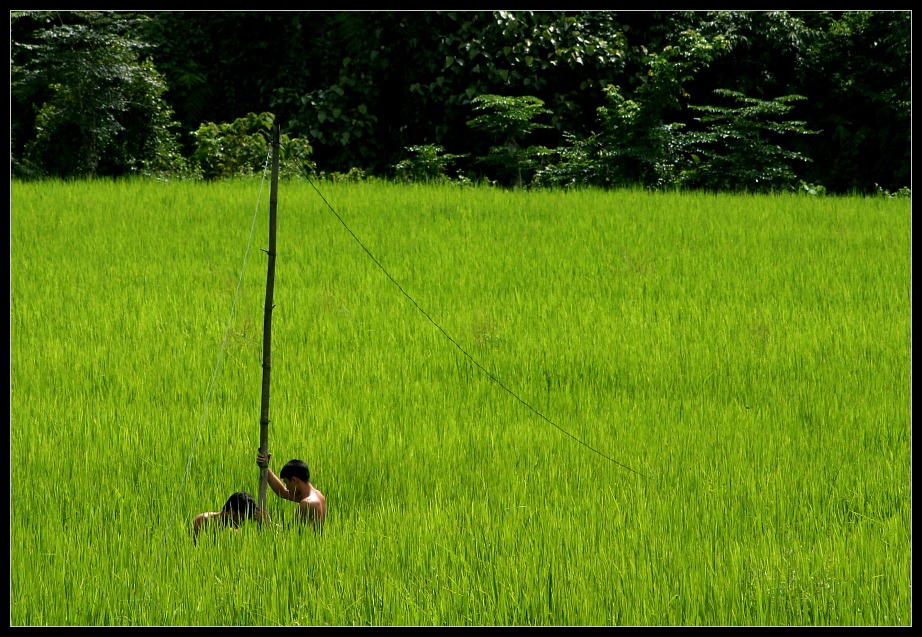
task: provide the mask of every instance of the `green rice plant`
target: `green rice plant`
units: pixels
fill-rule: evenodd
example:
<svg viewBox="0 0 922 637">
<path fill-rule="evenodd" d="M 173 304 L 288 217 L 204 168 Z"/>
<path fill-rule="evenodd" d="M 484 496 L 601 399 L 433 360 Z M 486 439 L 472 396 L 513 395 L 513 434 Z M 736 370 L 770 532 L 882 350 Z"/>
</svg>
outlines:
<svg viewBox="0 0 922 637">
<path fill-rule="evenodd" d="M 294 506 L 269 494 L 271 525 L 210 533 L 193 544 L 190 525 L 197 512 L 218 509 L 231 492 L 257 489 L 269 189 L 257 179 L 217 183 L 11 182 L 10 267 L 10 613 L 12 626 L 590 625 L 911 625 L 911 199 L 647 193 L 642 191 L 518 191 L 377 182 L 284 183 L 279 194 L 269 436 L 273 467 L 301 457 L 328 500 L 329 518 L 321 538 L 294 525 Z"/>
</svg>

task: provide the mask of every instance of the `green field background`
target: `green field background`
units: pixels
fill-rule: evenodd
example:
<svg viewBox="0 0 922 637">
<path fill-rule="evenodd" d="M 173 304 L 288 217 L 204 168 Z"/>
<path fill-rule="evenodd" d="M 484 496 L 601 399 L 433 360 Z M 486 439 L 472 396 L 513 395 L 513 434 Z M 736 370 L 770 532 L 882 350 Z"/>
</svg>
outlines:
<svg viewBox="0 0 922 637">
<path fill-rule="evenodd" d="M 328 500 L 329 518 L 322 538 L 292 526 L 294 505 L 268 494 L 273 525 L 210 534 L 194 545 L 189 533 L 195 513 L 217 510 L 235 490 L 257 491 L 269 192 L 267 181 L 218 183 L 86 182 L 11 183 L 10 264 L 10 625 L 132 625 L 911 625 L 911 199 L 646 193 L 642 191 L 513 192 L 490 188 L 289 182 L 280 184 L 271 363 L 270 449 L 275 472 L 290 458 L 304 459 Z"/>
</svg>

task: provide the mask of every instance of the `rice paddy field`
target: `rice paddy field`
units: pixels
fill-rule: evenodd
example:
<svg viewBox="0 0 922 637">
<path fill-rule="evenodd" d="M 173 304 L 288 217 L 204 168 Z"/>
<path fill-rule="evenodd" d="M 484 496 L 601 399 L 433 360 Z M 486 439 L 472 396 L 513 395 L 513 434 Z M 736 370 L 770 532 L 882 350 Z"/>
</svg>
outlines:
<svg viewBox="0 0 922 637">
<path fill-rule="evenodd" d="M 279 188 L 271 363 L 269 448 L 275 473 L 291 458 L 305 460 L 329 507 L 322 536 L 296 525 L 294 503 L 267 494 L 272 523 L 215 530 L 192 542 L 192 518 L 202 511 L 217 511 L 235 490 L 257 493 L 270 192 L 267 180 L 218 183 L 86 182 L 10 183 L 10 626 L 908 626 L 912 624 L 911 460 L 912 262 L 910 199 L 580 191 L 552 192 L 362 183 L 282 182 Z"/>
</svg>

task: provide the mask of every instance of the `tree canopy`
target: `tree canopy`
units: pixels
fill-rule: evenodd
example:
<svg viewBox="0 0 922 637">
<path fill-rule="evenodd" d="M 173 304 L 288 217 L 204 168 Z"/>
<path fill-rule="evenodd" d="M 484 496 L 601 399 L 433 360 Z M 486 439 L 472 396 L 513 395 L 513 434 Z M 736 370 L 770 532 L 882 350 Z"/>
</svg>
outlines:
<svg viewBox="0 0 922 637">
<path fill-rule="evenodd" d="M 388 179 L 451 169 L 455 178 L 496 180 L 507 185 L 642 185 L 653 188 L 790 189 L 809 183 L 834 193 L 908 189 L 911 177 L 911 13 L 907 11 L 546 11 L 338 11 L 11 12 L 11 163 L 14 176 L 81 176 L 171 172 L 202 176 L 201 159 L 215 166 L 216 136 L 238 135 L 235 144 L 256 143 L 249 132 L 229 125 L 271 116 L 285 131 L 303 169 L 326 173 L 356 171 Z M 423 172 L 407 169 L 424 155 L 430 163 Z"/>
</svg>

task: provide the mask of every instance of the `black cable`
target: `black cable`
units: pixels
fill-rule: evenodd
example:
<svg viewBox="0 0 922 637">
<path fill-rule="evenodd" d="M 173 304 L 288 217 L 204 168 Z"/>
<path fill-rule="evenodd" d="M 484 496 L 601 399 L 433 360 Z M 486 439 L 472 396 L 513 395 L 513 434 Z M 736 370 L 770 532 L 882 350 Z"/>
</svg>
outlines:
<svg viewBox="0 0 922 637">
<path fill-rule="evenodd" d="M 348 226 L 341 217 L 329 203 L 309 178 L 308 182 L 342 225 L 358 244 L 387 277 L 414 306 L 465 356 L 491 379 L 522 404 L 543 420 L 580 444 L 617 465 L 641 476 L 647 478 L 644 474 L 632 468 L 617 461 L 565 430 L 533 407 L 519 396 L 482 365 L 472 356 L 425 311 L 403 288 L 391 275 Z"/>
</svg>

